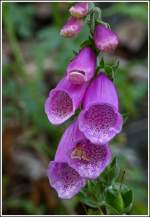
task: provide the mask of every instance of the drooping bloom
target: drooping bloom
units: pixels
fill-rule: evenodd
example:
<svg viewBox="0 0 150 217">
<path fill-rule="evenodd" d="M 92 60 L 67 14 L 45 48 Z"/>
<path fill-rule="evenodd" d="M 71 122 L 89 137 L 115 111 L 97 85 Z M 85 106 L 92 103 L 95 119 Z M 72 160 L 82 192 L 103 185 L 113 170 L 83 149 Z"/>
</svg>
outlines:
<svg viewBox="0 0 150 217">
<path fill-rule="evenodd" d="M 86 16 L 88 13 L 89 8 L 88 7 L 88 3 L 86 2 L 80 2 L 82 3 L 77 3 L 69 9 L 70 14 L 75 17 L 77 18 L 81 18 Z"/>
<path fill-rule="evenodd" d="M 118 97 L 115 86 L 114 85 L 111 80 L 109 80 L 107 76 L 103 73 L 100 73 L 95 80 L 91 83 L 86 92 L 86 93 L 83 104 L 84 110 L 80 113 L 79 120 L 79 129 L 83 132 L 87 139 L 96 144 L 105 144 L 111 140 L 114 136 L 120 132 L 122 128 L 123 120 L 121 115 L 119 112 L 118 101 Z"/>
<path fill-rule="evenodd" d="M 81 84 L 90 80 L 94 75 L 96 67 L 96 55 L 92 49 L 92 48 L 88 46 L 81 49 L 79 53 L 72 59 L 67 68 L 67 76 L 70 81 L 75 84 Z"/>
<path fill-rule="evenodd" d="M 71 127 L 66 129 L 66 130 L 61 139 L 56 152 L 54 161 L 51 161 L 49 164 L 47 173 L 49 180 L 50 184 L 57 192 L 60 198 L 65 199 L 69 199 L 79 192 L 81 188 L 85 186 L 86 182 L 84 178 L 80 176 L 78 172 L 68 165 L 68 151 L 74 140 L 73 133 L 74 128 L 72 124 Z"/>
<path fill-rule="evenodd" d="M 100 175 L 100 174 L 105 168 L 109 163 L 111 158 L 111 151 L 108 145 L 96 145 L 92 143 L 87 139 L 85 138 L 84 134 L 80 132 L 78 126 L 78 122 L 74 121 L 67 129 L 64 134 L 61 140 L 58 148 L 56 154 L 55 160 L 58 161 L 62 161 L 62 159 L 72 168 L 82 177 L 87 178 L 94 179 Z"/>
<path fill-rule="evenodd" d="M 63 199 L 69 199 L 71 198 L 80 191 L 81 188 L 84 187 L 86 182 L 84 178 L 80 177 L 80 175 L 64 161 L 63 162 L 51 161 L 49 164 L 47 173 L 49 180 L 50 184 L 57 192 L 59 197 Z"/>
<path fill-rule="evenodd" d="M 60 35 L 66 37 L 74 37 L 80 32 L 83 25 L 83 20 L 76 19 L 75 17 L 70 17 L 66 23 L 65 24 L 60 31 Z"/>
<path fill-rule="evenodd" d="M 76 109 L 80 106 L 86 90 L 88 84 L 86 83 L 85 83 L 82 85 L 76 85 L 72 84 L 65 76 L 64 80 L 63 78 L 54 89 L 50 91 L 49 95 L 45 103 L 45 111 L 48 117 L 49 121 L 53 124 L 57 125 L 62 123 L 68 119 L 74 114 Z"/>
<path fill-rule="evenodd" d="M 100 24 L 97 24 L 95 28 L 94 34 L 93 38 L 95 42 L 96 48 L 101 51 L 109 52 L 113 50 L 117 47 L 119 43 L 118 36 L 108 28 L 107 29 L 104 25 Z"/>
</svg>

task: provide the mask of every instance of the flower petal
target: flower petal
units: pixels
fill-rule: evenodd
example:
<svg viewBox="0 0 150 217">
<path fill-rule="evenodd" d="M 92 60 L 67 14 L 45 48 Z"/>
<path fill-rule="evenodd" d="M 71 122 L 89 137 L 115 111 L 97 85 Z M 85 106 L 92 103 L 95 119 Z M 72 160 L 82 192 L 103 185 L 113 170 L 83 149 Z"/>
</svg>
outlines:
<svg viewBox="0 0 150 217">
<path fill-rule="evenodd" d="M 83 2 L 81 3 L 77 3 L 69 9 L 70 14 L 75 17 L 80 18 L 81 18 L 87 15 L 88 13 L 88 3 L 87 2 Z"/>
<path fill-rule="evenodd" d="M 79 129 L 84 133 L 85 137 L 95 144 L 105 144 L 109 142 L 113 137 L 121 131 L 123 122 L 122 118 L 119 112 L 109 104 L 99 103 L 100 104 L 95 104 L 90 106 L 89 108 L 85 110 L 80 113 L 79 122 Z"/>
<path fill-rule="evenodd" d="M 94 179 L 98 177 L 103 171 L 110 162 L 111 158 L 111 152 L 109 147 L 107 146 L 109 145 L 98 145 L 92 144 L 89 140 L 85 139 L 78 141 L 72 150 L 70 150 L 70 155 L 69 159 L 68 164 L 78 172 L 82 177 L 87 178 Z"/>
<path fill-rule="evenodd" d="M 121 115 L 118 110 L 118 97 L 116 89 L 113 83 L 107 77 L 104 73 L 100 73 L 97 77 L 90 85 L 87 90 L 86 95 L 85 95 L 83 104 L 84 106 L 84 110 L 80 113 L 79 118 L 79 128 L 84 135 L 88 139 L 93 143 L 98 144 L 105 144 L 109 142 L 116 134 L 120 132 L 122 128 L 123 120 Z"/>
<path fill-rule="evenodd" d="M 118 36 L 113 32 L 109 29 L 104 26 L 104 25 L 103 25 L 100 24 L 96 25 L 93 38 L 95 42 L 95 44 L 98 50 L 102 51 L 109 52 L 113 50 L 117 47 L 119 43 Z"/>
<path fill-rule="evenodd" d="M 78 35 L 81 30 L 81 29 L 83 25 L 83 20 L 76 19 L 75 17 L 70 17 L 66 23 L 62 28 L 60 31 L 60 35 L 66 37 L 74 37 Z"/>
<path fill-rule="evenodd" d="M 67 76 L 70 81 L 75 84 L 81 84 L 84 82 L 90 81 L 93 77 L 95 73 L 96 67 L 96 56 L 94 52 L 91 47 L 85 47 L 80 50 L 80 51 L 71 61 L 68 65 L 67 70 Z"/>
<path fill-rule="evenodd" d="M 71 198 L 80 191 L 81 188 L 84 187 L 85 183 L 85 179 L 81 178 L 79 174 L 72 168 L 66 163 L 64 163 L 52 161 L 49 165 L 47 174 L 49 179 L 50 184 L 57 192 L 60 198 L 65 199 L 69 199 Z"/>
<path fill-rule="evenodd" d="M 49 121 L 53 124 L 57 125 L 62 123 L 68 119 L 74 114 L 76 109 L 81 105 L 84 94 L 86 90 L 88 84 L 79 85 L 75 85 L 73 84 L 65 77 L 64 79 L 60 81 L 56 88 L 50 91 L 49 96 L 46 101 L 45 104 L 45 111 L 48 117 Z"/>
</svg>

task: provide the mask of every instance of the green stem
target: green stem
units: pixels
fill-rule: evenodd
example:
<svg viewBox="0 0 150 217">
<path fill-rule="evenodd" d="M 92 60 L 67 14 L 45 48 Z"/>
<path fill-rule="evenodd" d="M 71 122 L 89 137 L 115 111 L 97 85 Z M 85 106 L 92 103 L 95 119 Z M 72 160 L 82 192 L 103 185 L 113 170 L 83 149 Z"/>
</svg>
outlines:
<svg viewBox="0 0 150 217">
<path fill-rule="evenodd" d="M 19 69 L 19 73 L 23 74 L 24 76 L 25 74 L 25 65 L 23 57 L 19 46 L 17 41 L 15 31 L 14 33 L 14 28 L 11 16 L 10 15 L 10 4 L 12 3 L 4 3 L 3 6 L 4 7 L 3 14 L 3 19 L 5 31 L 8 41 L 9 44 L 13 55 L 16 61 L 17 67 Z"/>
<path fill-rule="evenodd" d="M 105 215 L 104 214 L 102 210 L 100 206 L 98 209 L 99 210 L 101 215 Z"/>
<path fill-rule="evenodd" d="M 62 21 L 62 18 L 59 7 L 58 3 L 53 2 L 55 3 L 50 3 L 51 9 L 52 7 L 52 12 L 54 20 L 54 23 L 59 27 L 61 27 L 63 19 Z"/>
<path fill-rule="evenodd" d="M 125 171 L 124 169 L 121 177 L 120 186 L 119 192 L 120 190 L 121 192 L 121 186 L 122 188 L 123 180 L 125 175 Z"/>
</svg>

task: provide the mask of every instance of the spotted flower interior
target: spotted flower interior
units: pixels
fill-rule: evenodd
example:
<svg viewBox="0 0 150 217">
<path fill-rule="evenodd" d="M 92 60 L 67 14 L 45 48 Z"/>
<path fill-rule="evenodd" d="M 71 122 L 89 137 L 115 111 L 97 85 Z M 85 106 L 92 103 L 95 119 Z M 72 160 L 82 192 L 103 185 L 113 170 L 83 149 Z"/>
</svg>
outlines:
<svg viewBox="0 0 150 217">
<path fill-rule="evenodd" d="M 77 171 L 82 177 L 87 178 L 91 178 L 93 179 L 99 176 L 102 171 L 103 171 L 110 161 L 111 157 L 111 152 L 108 146 L 106 145 L 98 145 L 92 144 L 89 140 L 85 139 L 81 139 L 83 140 L 77 142 L 77 143 L 74 147 L 70 152 L 69 161 L 68 160 L 69 165 Z"/>
<path fill-rule="evenodd" d="M 58 193 L 59 197 L 64 199 L 68 199 L 72 197 L 77 193 L 80 191 L 81 187 L 85 186 L 85 182 L 84 178 L 80 177 L 80 175 L 72 168 L 66 163 L 61 162 L 57 162 L 53 161 L 54 162 L 50 162 L 48 169 L 48 175 L 50 183 L 56 190 Z"/>
<path fill-rule="evenodd" d="M 117 132 L 119 133 L 121 129 L 122 125 L 122 119 L 119 113 L 116 111 L 114 109 L 111 105 L 105 104 L 96 104 L 98 105 L 93 105 L 88 108 L 90 109 L 88 109 L 82 113 L 80 121 L 80 129 L 86 136 L 89 139 L 94 143 L 99 144 L 104 144 L 108 142 L 115 136 Z"/>
<path fill-rule="evenodd" d="M 55 124 L 59 124 L 63 122 L 65 120 L 72 115 L 73 111 L 73 105 L 72 100 L 68 94 L 64 91 L 63 91 L 58 90 L 54 91 L 51 97 L 47 100 L 46 104 L 48 115 L 49 118 L 51 122 Z"/>
</svg>

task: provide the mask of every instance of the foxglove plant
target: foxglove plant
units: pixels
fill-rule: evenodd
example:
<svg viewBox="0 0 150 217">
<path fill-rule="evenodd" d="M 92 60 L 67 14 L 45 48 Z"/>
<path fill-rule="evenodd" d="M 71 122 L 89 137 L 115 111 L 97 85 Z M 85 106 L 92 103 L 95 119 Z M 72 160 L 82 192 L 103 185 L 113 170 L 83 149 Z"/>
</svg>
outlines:
<svg viewBox="0 0 150 217">
<path fill-rule="evenodd" d="M 102 20 L 97 20 L 97 14 L 101 11 L 93 5 L 91 9 L 89 9 L 89 3 L 82 2 L 84 3 L 78 3 L 73 6 L 69 10 L 72 16 L 60 31 L 61 36 L 72 37 L 77 35 L 81 29 L 84 17 L 88 16 L 87 21 L 90 27 L 91 34 L 88 40 L 81 44 L 81 47 L 79 51 L 69 63 L 64 77 L 53 90 L 51 90 L 45 104 L 45 111 L 50 122 L 56 125 L 63 123 L 73 115 L 77 109 L 82 109 L 79 115 L 65 131 L 59 143 L 54 160 L 49 163 L 47 174 L 49 179 L 50 184 L 57 192 L 59 197 L 63 199 L 70 199 L 80 191 L 90 180 L 95 179 L 101 174 L 102 180 L 101 188 L 97 187 L 103 192 L 99 192 L 104 196 L 98 197 L 98 202 L 95 202 L 94 206 L 99 208 L 99 204 L 106 205 L 106 200 L 105 195 L 108 191 L 109 187 L 113 188 L 113 179 L 112 175 L 118 174 L 116 171 L 116 165 L 113 160 L 111 164 L 112 152 L 108 144 L 122 129 L 123 119 L 119 111 L 119 101 L 116 88 L 112 81 L 108 78 L 103 59 L 100 60 L 103 62 L 103 67 L 99 66 L 97 59 L 100 51 L 108 52 L 114 50 L 118 44 L 118 38 L 116 34 L 112 32 Z M 86 192 L 83 193 L 84 197 L 82 201 L 93 207 L 93 202 L 86 198 Z M 116 66 L 110 66 L 111 69 L 116 70 Z M 120 197 L 115 200 L 120 201 Z M 100 197 L 103 202 L 100 202 Z M 119 193 L 117 192 L 117 198 Z M 103 68 L 103 70 L 98 69 Z M 96 184 L 94 184 L 95 189 Z"/>
</svg>

